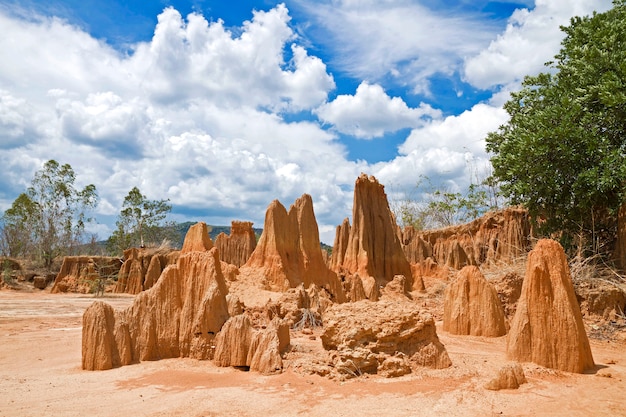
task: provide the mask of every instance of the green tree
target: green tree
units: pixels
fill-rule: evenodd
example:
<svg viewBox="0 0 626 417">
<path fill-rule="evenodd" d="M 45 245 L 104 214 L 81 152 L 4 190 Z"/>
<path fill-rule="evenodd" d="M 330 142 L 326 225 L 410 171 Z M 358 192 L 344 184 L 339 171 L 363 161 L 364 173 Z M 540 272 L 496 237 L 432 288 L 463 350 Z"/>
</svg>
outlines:
<svg viewBox="0 0 626 417">
<path fill-rule="evenodd" d="M 501 190 L 512 203 L 525 205 L 533 216 L 541 219 L 540 226 L 544 233 L 562 233 L 563 243 L 575 243 L 574 237 L 582 238 L 577 241 L 580 249 L 583 241 L 591 242 L 597 252 L 599 231 L 612 229 L 615 224 L 615 212 L 623 204 L 626 178 L 626 1 L 617 0 L 610 11 L 571 19 L 570 25 L 562 28 L 566 35 L 555 61 L 547 63 L 548 72 L 524 78 L 521 91 L 514 93 L 504 107 L 510 116 L 509 122 L 487 136 L 487 150 L 492 153 L 493 176 L 502 183 Z"/>
<path fill-rule="evenodd" d="M 73 253 L 75 249 L 82 241 L 86 222 L 92 220 L 86 216 L 86 212 L 96 206 L 98 198 L 95 185 L 91 184 L 79 191 L 74 187 L 75 173 L 69 164 L 60 165 L 56 160 L 49 160 L 35 175 L 29 188 L 17 197 L 10 208 L 5 211 L 2 219 L 3 227 L 2 236 L 3 246 L 10 256 L 29 256 L 41 261 L 44 267 L 49 269 L 55 257 Z"/>
<path fill-rule="evenodd" d="M 108 248 L 111 253 L 120 253 L 129 247 L 138 246 L 144 247 L 146 243 L 155 244 L 165 239 L 172 239 L 172 231 L 171 224 L 165 222 L 167 215 L 171 210 L 172 206 L 167 202 L 170 200 L 149 200 L 137 187 L 133 187 L 125 198 L 123 205 L 116 224 L 117 228 L 108 240 L 107 244 Z"/>
<path fill-rule="evenodd" d="M 422 177 L 415 187 L 421 189 L 423 182 L 427 183 L 427 190 L 420 201 L 412 197 L 408 197 L 392 205 L 396 216 L 402 226 L 411 226 L 417 230 L 445 227 L 473 220 L 481 216 L 489 210 L 498 208 L 491 205 L 492 201 L 487 193 L 491 186 L 486 180 L 470 184 L 466 192 L 454 192 L 444 187 L 435 187 L 428 177 Z"/>
</svg>

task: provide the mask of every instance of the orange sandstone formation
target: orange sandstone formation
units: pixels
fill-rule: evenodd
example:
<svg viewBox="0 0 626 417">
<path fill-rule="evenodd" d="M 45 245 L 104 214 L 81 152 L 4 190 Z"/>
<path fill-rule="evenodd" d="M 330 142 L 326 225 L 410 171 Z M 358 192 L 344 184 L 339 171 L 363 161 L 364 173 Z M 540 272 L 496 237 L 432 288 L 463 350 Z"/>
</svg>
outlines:
<svg viewBox="0 0 626 417">
<path fill-rule="evenodd" d="M 283 367 L 281 355 L 289 345 L 289 327 L 281 321 L 275 320 L 264 330 L 255 330 L 246 314 L 230 318 L 224 325 L 222 330 L 218 335 L 215 342 L 216 347 L 214 361 L 217 366 L 227 366 L 242 367 L 265 374 L 272 374 L 281 372 Z"/>
<path fill-rule="evenodd" d="M 338 251 L 337 257 L 333 257 L 332 267 L 336 271 L 340 271 L 345 274 L 357 274 L 363 279 L 371 277 L 377 287 L 383 287 L 397 275 L 403 275 L 406 279 L 407 290 L 411 290 L 413 283 L 411 268 L 404 253 L 398 236 L 396 223 L 393 215 L 389 207 L 384 188 L 374 177 L 361 174 L 355 184 L 353 208 L 353 224 L 351 228 L 346 221 L 338 230 L 333 252 Z M 348 238 L 346 243 L 345 236 L 347 227 L 349 229 Z M 345 242 L 345 252 L 342 250 Z M 364 282 L 366 288 L 369 284 Z"/>
<path fill-rule="evenodd" d="M 341 284 L 336 274 L 329 269 L 323 258 L 317 223 L 314 215 L 312 199 L 308 194 L 303 194 L 290 208 L 288 212 L 278 200 L 273 201 L 267 209 L 263 231 L 256 248 L 247 262 L 240 269 L 241 273 L 257 277 L 265 289 L 281 292 L 302 284 L 307 288 L 313 283 L 329 292 L 335 302 L 344 302 L 345 298 Z"/>
<path fill-rule="evenodd" d="M 411 227 L 406 228 L 401 232 L 403 247 L 408 259 L 413 263 L 418 263 L 429 257 L 433 258 L 438 265 L 451 267 L 458 270 L 467 265 L 480 265 L 487 262 L 509 261 L 525 254 L 530 246 L 531 226 L 527 210 L 518 208 L 509 208 L 504 210 L 489 212 L 482 217 L 466 224 L 428 231 L 416 231 Z"/>
<path fill-rule="evenodd" d="M 367 299 L 356 303 L 334 304 L 324 314 L 324 330 L 321 336 L 324 349 L 332 351 L 336 370 L 340 373 L 347 374 L 380 372 L 389 376 L 397 376 L 406 373 L 407 367 L 428 367 L 438 369 L 451 366 L 451 362 L 445 348 L 438 339 L 434 320 L 430 314 L 417 311 L 413 303 L 400 300 L 371 302 Z"/>
<path fill-rule="evenodd" d="M 522 291 L 507 339 L 507 356 L 511 359 L 519 361 L 530 361 L 546 367 L 569 372 L 582 373 L 595 367 L 589 343 L 572 283 L 568 263 L 563 249 L 557 241 L 544 239 L 539 241 L 534 249 L 529 253 L 526 272 L 522 287 Z"/>
<path fill-rule="evenodd" d="M 219 251 L 221 260 L 239 267 L 245 264 L 250 257 L 256 247 L 256 236 L 252 228 L 253 222 L 236 221 L 232 221 L 230 235 L 226 235 L 225 233 L 221 233 L 217 236 L 215 244 Z"/>
<path fill-rule="evenodd" d="M 350 228 L 349 218 L 345 218 L 341 225 L 337 226 L 336 233 L 331 256 L 330 263 L 331 268 L 337 272 L 341 272 L 341 268 L 343 264 L 345 255 L 347 249 L 351 226 Z"/>
<path fill-rule="evenodd" d="M 161 251 L 152 249 L 138 248 L 132 248 L 124 251 L 124 261 L 119 270 L 118 277 L 114 292 L 117 293 L 124 293 L 137 294 L 152 287 L 156 282 L 166 266 L 176 263 L 179 253 L 178 251 Z"/>
<path fill-rule="evenodd" d="M 119 271 L 121 264 L 119 259 L 114 257 L 88 256 L 68 256 L 63 258 L 63 262 L 57 275 L 51 293 L 72 292 L 87 293 L 90 291 L 91 283 L 96 280 L 112 276 Z"/>
<path fill-rule="evenodd" d="M 497 337 L 505 335 L 506 331 L 503 308 L 495 290 L 476 266 L 466 266 L 457 274 L 457 279 L 448 286 L 445 291 L 444 306 L 443 329 L 451 334 Z"/>
<path fill-rule="evenodd" d="M 155 285 L 150 289 L 139 294 L 130 308 L 115 312 L 110 307 L 98 302 L 87 309 L 83 317 L 83 368 L 90 370 L 106 369 L 146 360 L 154 360 L 171 357 L 192 357 L 200 359 L 212 358 L 215 336 L 229 317 L 226 296 L 228 292 L 216 249 L 210 249 L 212 246 L 205 223 L 199 223 L 190 229 L 177 263 L 167 267 Z"/>
</svg>

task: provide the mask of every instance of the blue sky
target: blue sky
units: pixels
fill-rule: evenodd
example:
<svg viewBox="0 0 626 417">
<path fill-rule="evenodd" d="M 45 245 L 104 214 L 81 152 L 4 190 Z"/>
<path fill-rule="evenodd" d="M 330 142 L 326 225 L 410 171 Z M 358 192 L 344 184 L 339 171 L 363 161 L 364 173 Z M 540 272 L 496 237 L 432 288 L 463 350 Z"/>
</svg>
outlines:
<svg viewBox="0 0 626 417">
<path fill-rule="evenodd" d="M 73 165 L 79 185 L 94 183 L 101 197 L 92 231 L 104 238 L 110 234 L 125 195 L 135 186 L 152 199 L 168 198 L 173 205 L 173 220 L 202 220 L 212 224 L 229 224 L 231 220 L 250 220 L 261 228 L 267 204 L 277 198 L 287 207 L 304 192 L 312 195 L 323 242 L 332 243 L 335 226 L 351 214 L 353 183 L 362 171 L 375 176 L 386 186 L 390 200 L 402 199 L 424 175 L 444 187 L 462 192 L 478 170 L 481 176 L 490 170 L 483 139 L 507 119 L 502 105 L 524 76 L 537 73 L 558 51 L 562 34 L 559 28 L 573 16 L 606 10 L 612 4 L 608 0 L 474 1 L 413 0 L 229 1 L 97 1 L 93 0 L 27 1 L 0 0 L 0 163 L 5 169 L 0 181 L 0 210 L 5 210 L 49 158 Z"/>
</svg>

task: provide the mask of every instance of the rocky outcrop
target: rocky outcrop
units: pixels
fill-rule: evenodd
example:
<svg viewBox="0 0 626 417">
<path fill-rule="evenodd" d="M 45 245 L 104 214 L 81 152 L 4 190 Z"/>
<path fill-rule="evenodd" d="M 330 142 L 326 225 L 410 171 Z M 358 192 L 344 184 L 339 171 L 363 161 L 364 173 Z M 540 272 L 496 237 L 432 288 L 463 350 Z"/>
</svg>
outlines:
<svg viewBox="0 0 626 417">
<path fill-rule="evenodd" d="M 294 289 L 290 289 L 285 292 L 275 301 L 269 301 L 263 308 L 263 316 L 267 319 L 272 320 L 279 318 L 291 328 L 297 330 L 301 330 L 304 328 L 312 328 L 321 327 L 322 323 L 321 317 L 325 310 L 330 307 L 333 303 L 328 296 L 327 292 L 314 285 L 305 290 L 304 286 L 301 285 Z"/>
<path fill-rule="evenodd" d="M 137 294 L 152 287 L 156 282 L 165 268 L 169 265 L 175 264 L 179 255 L 179 251 L 164 250 L 145 248 L 132 248 L 124 251 L 124 261 L 119 269 L 118 278 L 114 291 L 116 293 L 124 293 Z"/>
<path fill-rule="evenodd" d="M 521 295 L 521 290 L 524 278 L 522 274 L 512 271 L 513 272 L 508 272 L 501 276 L 491 281 L 498 294 L 498 296 L 504 309 L 505 315 L 507 318 L 512 319 L 516 311 L 518 301 Z"/>
<path fill-rule="evenodd" d="M 232 221 L 230 235 L 221 232 L 216 238 L 215 246 L 218 248 L 221 260 L 230 264 L 240 267 L 245 264 L 250 257 L 256 247 L 256 236 L 252 227 L 253 222 L 236 221 Z"/>
<path fill-rule="evenodd" d="M 419 263 L 430 256 L 438 265 L 450 267 L 458 270 L 467 265 L 481 265 L 486 262 L 507 262 L 525 254 L 530 247 L 532 229 L 528 213 L 525 209 L 517 208 L 509 208 L 504 210 L 489 212 L 482 217 L 466 224 L 436 230 L 424 231 L 416 231 L 411 227 L 406 228 L 401 232 L 403 247 L 408 259 L 413 263 Z"/>
<path fill-rule="evenodd" d="M 314 215 L 312 199 L 309 195 L 305 194 L 290 207 L 289 211 L 277 200 L 273 201 L 267 209 L 263 231 L 256 248 L 249 259 L 240 269 L 241 274 L 250 277 L 260 283 L 264 289 L 281 292 L 302 284 L 307 288 L 313 284 L 328 291 L 335 302 L 344 302 L 345 298 L 340 280 L 335 273 L 328 268 L 323 258 L 317 223 Z"/>
<path fill-rule="evenodd" d="M 273 374 L 282 372 L 283 366 L 281 354 L 285 352 L 289 344 L 289 329 L 287 325 L 278 319 L 273 320 L 265 329 L 260 330 L 254 329 L 248 317 L 242 314 L 228 320 L 214 342 L 216 346 L 214 362 L 217 366 L 226 366 L 241 367 L 264 374 Z"/>
<path fill-rule="evenodd" d="M 485 383 L 485 388 L 489 390 L 514 389 L 518 389 L 523 384 L 527 382 L 523 368 L 518 363 L 505 366 L 498 371 L 498 375 L 486 384 Z"/>
<path fill-rule="evenodd" d="M 211 246 L 206 224 L 200 223 L 191 228 L 185 240 L 185 244 L 176 264 L 168 266 L 152 288 L 139 294 L 130 308 L 112 313 L 110 307 L 103 307 L 101 303 L 95 303 L 85 311 L 83 318 L 83 368 L 89 370 L 110 368 L 141 361 L 173 357 L 190 357 L 209 360 L 212 356 L 215 336 L 229 317 L 226 296 L 228 292 L 216 249 L 206 250 Z"/>
<path fill-rule="evenodd" d="M 402 369 L 406 370 L 406 366 L 423 366 L 438 369 L 448 367 L 451 363 L 445 348 L 438 339 L 434 321 L 430 314 L 417 311 L 413 303 L 398 301 L 383 301 L 373 302 L 366 300 L 357 302 L 331 306 L 323 315 L 324 329 L 321 337 L 324 349 L 331 351 L 335 367 L 341 374 L 355 376 L 362 373 L 383 373 L 391 377 L 394 372 L 390 369 Z"/>
<path fill-rule="evenodd" d="M 620 284 L 606 279 L 581 279 L 577 280 L 574 289 L 582 311 L 583 317 L 596 316 L 600 317 L 605 320 L 615 321 L 620 319 L 626 311 L 626 292 Z"/>
<path fill-rule="evenodd" d="M 594 368 L 594 362 L 577 300 L 574 291 L 568 264 L 563 248 L 555 241 L 542 238 L 528 256 L 527 267 L 520 297 L 507 339 L 507 356 L 512 360 L 533 362 L 543 366 L 569 372 L 581 373 Z"/>
<path fill-rule="evenodd" d="M 402 249 L 401 243 L 398 237 L 395 219 L 389 207 L 384 188 L 375 177 L 361 174 L 355 184 L 352 219 L 354 224 L 350 227 L 346 221 L 338 228 L 333 253 L 337 252 L 337 256 L 332 259 L 331 267 L 344 276 L 357 274 L 363 279 L 371 277 L 376 287 L 383 287 L 397 275 L 402 275 L 406 277 L 407 290 L 412 290 L 413 283 L 411 267 Z M 343 248 L 347 228 L 349 232 L 344 252 Z M 368 283 L 364 282 L 367 294 Z"/>
<path fill-rule="evenodd" d="M 331 255 L 330 262 L 331 269 L 335 270 L 336 272 L 340 272 L 344 261 L 345 254 L 347 249 L 350 233 L 351 226 L 348 218 L 345 218 L 341 225 L 337 226 L 336 231 L 335 238 Z"/>
<path fill-rule="evenodd" d="M 109 305 L 101 301 L 96 301 L 87 309 L 83 315 L 82 346 L 82 368 L 88 370 L 107 370 L 120 365 L 119 353 L 116 344 L 114 331 L 115 327 L 115 313 L 113 308 Z"/>
<path fill-rule="evenodd" d="M 343 284 L 345 291 L 347 299 L 352 302 L 355 302 L 363 300 L 368 299 L 368 295 L 366 294 L 362 279 L 357 274 L 353 274 L 355 275 L 350 275 L 344 278 Z M 378 298 L 377 292 L 376 294 L 369 294 L 375 298 L 371 301 L 376 301 Z"/>
<path fill-rule="evenodd" d="M 406 281 L 406 277 L 400 275 L 396 275 L 393 280 L 388 283 L 381 291 L 381 299 L 386 300 L 398 300 L 403 301 L 411 299 L 411 295 L 407 289 Z"/>
<path fill-rule="evenodd" d="M 445 290 L 444 303 L 443 329 L 451 334 L 496 337 L 502 336 L 506 334 L 504 311 L 495 290 L 476 266 L 467 266 L 460 270 L 455 281 L 450 284 Z"/>
<path fill-rule="evenodd" d="M 51 290 L 52 293 L 74 292 L 79 293 L 89 293 L 97 282 L 103 280 L 111 279 L 118 274 L 121 264 L 120 260 L 115 257 L 87 256 L 65 256 L 63 260 L 60 270 L 56 277 L 54 284 Z"/>
</svg>

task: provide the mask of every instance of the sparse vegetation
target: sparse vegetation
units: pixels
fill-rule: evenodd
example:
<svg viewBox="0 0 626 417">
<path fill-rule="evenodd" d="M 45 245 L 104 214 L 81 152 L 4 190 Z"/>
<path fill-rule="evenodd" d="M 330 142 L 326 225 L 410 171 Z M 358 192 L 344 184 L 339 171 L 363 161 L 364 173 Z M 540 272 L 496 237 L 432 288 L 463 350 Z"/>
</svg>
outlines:
<svg viewBox="0 0 626 417">
<path fill-rule="evenodd" d="M 322 327 L 322 321 L 316 313 L 310 309 L 306 308 L 301 309 L 302 314 L 302 318 L 298 322 L 294 324 L 292 328 L 297 331 L 307 328 L 314 329 Z"/>
<path fill-rule="evenodd" d="M 145 247 L 147 243 L 151 246 L 158 246 L 162 240 L 176 240 L 175 231 L 172 223 L 165 220 L 172 207 L 167 200 L 149 200 L 137 187 L 133 187 L 126 196 L 116 224 L 117 228 L 110 237 L 107 242 L 108 251 L 112 254 L 120 254 L 126 249 L 132 247 Z"/>
<path fill-rule="evenodd" d="M 39 261 L 48 270 L 56 257 L 72 254 L 82 242 L 86 223 L 92 220 L 87 215 L 88 210 L 93 209 L 96 205 L 98 198 L 95 185 L 91 184 L 80 190 L 75 189 L 75 173 L 69 164 L 60 165 L 56 160 L 49 160 L 35 175 L 26 192 L 20 194 L 3 216 L 0 248 L 5 255 L 13 257 L 26 257 Z"/>
<path fill-rule="evenodd" d="M 104 265 L 94 262 L 93 264 L 95 272 L 83 280 L 82 284 L 86 284 L 89 288 L 89 292 L 95 296 L 93 297 L 100 297 L 104 296 L 104 293 L 107 286 L 117 281 L 119 269 L 111 268 L 111 265 Z"/>
<path fill-rule="evenodd" d="M 13 268 L 11 267 L 11 263 L 6 259 L 2 261 L 2 278 L 5 284 L 10 285 L 14 284 L 13 283 Z"/>
<path fill-rule="evenodd" d="M 479 217 L 491 209 L 498 208 L 499 199 L 496 194 L 492 179 L 476 180 L 470 184 L 465 192 L 454 191 L 444 185 L 435 186 L 429 177 L 421 177 L 412 192 L 406 194 L 399 201 L 392 202 L 391 207 L 401 227 L 411 226 L 417 230 L 425 230 L 445 227 L 470 221 Z M 421 198 L 415 196 L 421 194 Z"/>
</svg>

